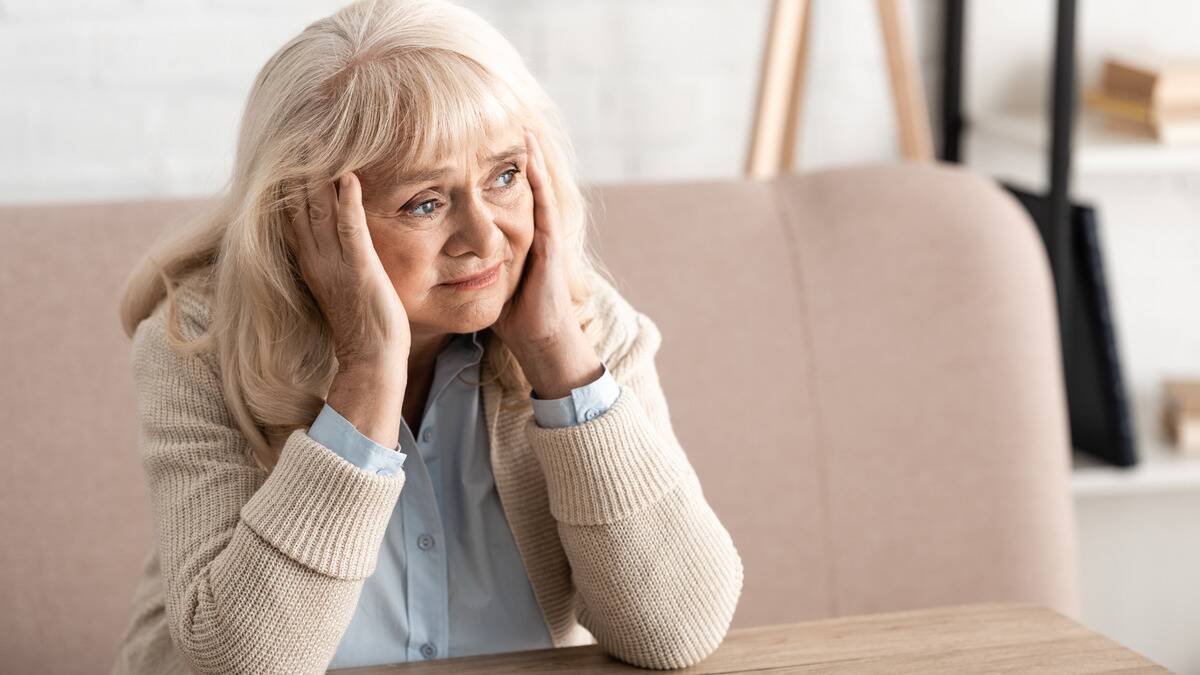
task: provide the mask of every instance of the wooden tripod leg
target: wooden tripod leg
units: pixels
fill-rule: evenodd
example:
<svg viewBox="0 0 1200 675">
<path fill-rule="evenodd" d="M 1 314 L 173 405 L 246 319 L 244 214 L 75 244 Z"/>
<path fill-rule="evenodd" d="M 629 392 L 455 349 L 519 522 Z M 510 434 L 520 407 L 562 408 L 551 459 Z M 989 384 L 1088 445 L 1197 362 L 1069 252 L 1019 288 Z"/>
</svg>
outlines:
<svg viewBox="0 0 1200 675">
<path fill-rule="evenodd" d="M 767 40 L 763 56 L 754 121 L 746 167 L 747 175 L 754 178 L 766 178 L 791 171 L 794 165 L 799 131 L 809 26 L 810 9 L 808 0 L 772 0 Z"/>
<path fill-rule="evenodd" d="M 900 7 L 900 0 L 877 0 L 877 4 L 891 82 L 902 155 L 905 159 L 931 161 L 934 157 L 931 130 L 918 62 L 911 32 Z"/>
</svg>

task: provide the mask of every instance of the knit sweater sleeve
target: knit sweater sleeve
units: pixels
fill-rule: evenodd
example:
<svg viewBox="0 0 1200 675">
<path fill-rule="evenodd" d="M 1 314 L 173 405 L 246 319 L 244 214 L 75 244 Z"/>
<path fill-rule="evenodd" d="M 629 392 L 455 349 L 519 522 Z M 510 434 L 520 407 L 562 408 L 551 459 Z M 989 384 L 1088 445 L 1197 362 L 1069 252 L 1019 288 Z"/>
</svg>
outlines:
<svg viewBox="0 0 1200 675">
<path fill-rule="evenodd" d="M 237 428 L 222 396 L 214 359 L 179 353 L 166 342 L 164 304 L 139 325 L 132 339 L 132 360 L 140 421 L 139 452 L 150 495 L 168 627 L 173 642 L 197 673 L 262 672 L 324 673 L 355 610 L 365 578 L 373 572 L 385 529 L 404 482 L 404 472 L 384 477 L 356 467 L 297 428 L 287 439 L 276 467 L 267 475 L 252 462 L 247 441 Z M 181 315 L 186 325 L 195 328 L 193 301 L 181 296 Z"/>
<path fill-rule="evenodd" d="M 645 668 L 664 669 L 686 667 L 705 659 L 724 640 L 741 592 L 744 568 L 730 536 L 706 501 L 697 476 L 675 435 L 653 360 L 662 338 L 652 320 L 637 312 L 638 331 L 629 348 L 609 362 L 621 389 L 615 404 L 603 414 L 570 428 L 540 428 L 532 419 L 526 426 L 526 434 L 546 478 L 550 509 L 572 571 L 578 620 L 607 652 L 621 660 Z"/>
</svg>

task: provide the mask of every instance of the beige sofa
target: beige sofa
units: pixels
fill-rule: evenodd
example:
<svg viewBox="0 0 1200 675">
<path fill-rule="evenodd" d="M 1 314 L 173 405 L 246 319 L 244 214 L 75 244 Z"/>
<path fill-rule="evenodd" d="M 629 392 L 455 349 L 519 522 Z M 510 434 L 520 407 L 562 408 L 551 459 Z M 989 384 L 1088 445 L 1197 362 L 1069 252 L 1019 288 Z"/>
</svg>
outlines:
<svg viewBox="0 0 1200 675">
<path fill-rule="evenodd" d="M 823 171 L 762 182 L 741 180 L 594 186 L 597 244 L 631 302 L 656 320 L 665 338 L 657 361 L 677 432 L 704 484 L 706 496 L 734 538 L 745 564 L 745 585 L 733 627 L 984 600 L 1015 600 L 1041 604 L 1078 617 L 1078 596 L 1064 396 L 1048 263 L 1033 226 L 1016 203 L 989 181 L 955 168 L 912 164 Z M 0 475 L 0 608 L 0 669 L 6 672 L 87 673 L 106 671 L 126 622 L 133 585 L 153 539 L 137 446 L 137 428 L 127 342 L 116 321 L 116 293 L 127 271 L 157 233 L 198 201 L 155 201 L 0 208 L 0 341 L 6 468 Z"/>
</svg>

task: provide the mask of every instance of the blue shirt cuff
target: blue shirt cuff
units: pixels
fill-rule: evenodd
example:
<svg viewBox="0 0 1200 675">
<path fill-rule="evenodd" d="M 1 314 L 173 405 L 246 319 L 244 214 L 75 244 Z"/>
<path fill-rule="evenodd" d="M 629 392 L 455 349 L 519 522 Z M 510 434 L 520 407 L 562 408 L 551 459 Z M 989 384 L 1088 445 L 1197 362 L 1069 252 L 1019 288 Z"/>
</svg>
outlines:
<svg viewBox="0 0 1200 675">
<path fill-rule="evenodd" d="M 311 438 L 356 466 L 376 474 L 392 476 L 400 469 L 407 455 L 399 450 L 386 448 L 359 432 L 356 427 L 328 404 L 325 404 L 318 416 L 307 432 Z"/>
<path fill-rule="evenodd" d="M 571 395 L 555 399 L 539 399 L 531 395 L 531 401 L 537 426 L 549 428 L 573 426 L 592 419 L 601 415 L 614 405 L 620 393 L 620 387 L 608 370 L 607 365 L 603 364 L 603 374 L 594 382 L 572 389 Z"/>
</svg>

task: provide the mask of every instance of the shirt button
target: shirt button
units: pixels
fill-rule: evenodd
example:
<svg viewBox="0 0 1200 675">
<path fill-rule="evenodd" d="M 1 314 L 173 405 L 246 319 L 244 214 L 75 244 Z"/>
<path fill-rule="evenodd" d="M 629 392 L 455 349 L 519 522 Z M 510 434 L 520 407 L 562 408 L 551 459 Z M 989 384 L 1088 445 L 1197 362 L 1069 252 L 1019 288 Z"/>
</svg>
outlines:
<svg viewBox="0 0 1200 675">
<path fill-rule="evenodd" d="M 432 436 L 433 431 L 432 428 L 427 428 L 422 435 L 422 441 L 429 442 Z"/>
<path fill-rule="evenodd" d="M 423 534 L 418 537 L 417 541 L 419 549 L 428 550 L 434 546 L 435 540 L 431 535 Z"/>
<path fill-rule="evenodd" d="M 585 414 L 585 420 L 591 420 L 598 416 L 599 412 L 595 409 L 589 409 Z"/>
<path fill-rule="evenodd" d="M 431 643 L 424 643 L 420 648 L 421 653 L 425 658 L 430 659 L 436 656 L 437 652 L 436 646 Z"/>
<path fill-rule="evenodd" d="M 376 472 L 377 475 L 381 475 L 388 476 L 392 475 L 390 470 L 386 468 L 379 468 Z"/>
</svg>

